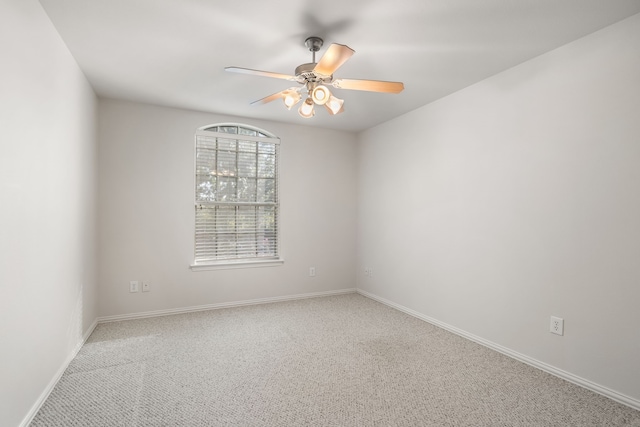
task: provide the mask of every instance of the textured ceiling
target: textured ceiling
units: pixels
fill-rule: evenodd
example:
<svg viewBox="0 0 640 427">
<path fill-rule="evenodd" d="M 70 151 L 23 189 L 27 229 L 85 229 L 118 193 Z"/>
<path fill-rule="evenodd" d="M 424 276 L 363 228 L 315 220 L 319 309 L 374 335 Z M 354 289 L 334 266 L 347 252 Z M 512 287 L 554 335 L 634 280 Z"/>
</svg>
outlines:
<svg viewBox="0 0 640 427">
<path fill-rule="evenodd" d="M 53 23 L 97 93 L 101 96 L 239 116 L 353 131 L 360 131 L 400 115 L 627 17 L 640 12 L 640 0 L 399 0 L 350 0 L 317 2 L 296 0 L 242 1 L 190 0 L 40 0 Z M 251 102 L 291 86 L 288 81 L 224 72 L 224 66 L 236 66 L 292 74 L 296 66 L 312 61 L 303 41 L 313 35 L 325 38 L 325 45 L 319 56 L 331 42 L 346 44 L 356 51 L 355 55 L 335 73 L 335 77 L 403 81 L 406 89 L 398 95 L 332 89 L 336 95 L 345 100 L 345 113 L 331 117 L 322 109 L 311 119 L 302 119 L 295 110 L 288 111 L 280 101 L 252 107 Z"/>
</svg>

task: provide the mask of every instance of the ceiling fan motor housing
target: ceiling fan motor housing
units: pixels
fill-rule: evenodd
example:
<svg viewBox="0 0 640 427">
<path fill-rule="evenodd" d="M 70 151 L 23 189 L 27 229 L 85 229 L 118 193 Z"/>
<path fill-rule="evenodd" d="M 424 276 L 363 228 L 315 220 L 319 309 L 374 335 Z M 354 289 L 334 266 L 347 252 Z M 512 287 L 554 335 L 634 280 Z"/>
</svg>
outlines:
<svg viewBox="0 0 640 427">
<path fill-rule="evenodd" d="M 316 63 L 306 63 L 298 66 L 295 70 L 295 75 L 300 83 L 312 83 L 329 82 L 332 80 L 332 76 L 325 76 L 318 73 L 314 70 Z"/>
</svg>

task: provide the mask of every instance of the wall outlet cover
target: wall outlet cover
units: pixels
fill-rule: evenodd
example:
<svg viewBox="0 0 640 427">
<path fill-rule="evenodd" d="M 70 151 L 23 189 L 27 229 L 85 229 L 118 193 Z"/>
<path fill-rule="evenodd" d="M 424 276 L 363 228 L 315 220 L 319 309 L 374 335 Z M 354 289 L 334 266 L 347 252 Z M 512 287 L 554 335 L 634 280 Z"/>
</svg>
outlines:
<svg viewBox="0 0 640 427">
<path fill-rule="evenodd" d="M 130 290 L 128 290 L 132 293 L 138 292 L 139 290 L 139 282 L 137 281 L 130 281 Z"/>
<path fill-rule="evenodd" d="M 550 321 L 550 332 L 562 336 L 564 333 L 564 320 L 561 318 L 553 316 L 551 316 Z"/>
</svg>

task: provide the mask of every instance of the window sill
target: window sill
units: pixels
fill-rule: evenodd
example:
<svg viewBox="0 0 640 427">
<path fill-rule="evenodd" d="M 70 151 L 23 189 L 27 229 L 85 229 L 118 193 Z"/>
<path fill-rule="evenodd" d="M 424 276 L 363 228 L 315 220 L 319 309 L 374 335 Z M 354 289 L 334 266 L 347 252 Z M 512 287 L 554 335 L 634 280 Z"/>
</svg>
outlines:
<svg viewBox="0 0 640 427">
<path fill-rule="evenodd" d="M 198 263 L 190 265 L 190 269 L 195 272 L 200 271 L 220 270 L 229 269 L 243 269 L 247 268 L 270 267 L 280 266 L 284 263 L 284 259 L 280 258 L 275 259 L 250 261 L 231 261 L 212 263 Z"/>
</svg>

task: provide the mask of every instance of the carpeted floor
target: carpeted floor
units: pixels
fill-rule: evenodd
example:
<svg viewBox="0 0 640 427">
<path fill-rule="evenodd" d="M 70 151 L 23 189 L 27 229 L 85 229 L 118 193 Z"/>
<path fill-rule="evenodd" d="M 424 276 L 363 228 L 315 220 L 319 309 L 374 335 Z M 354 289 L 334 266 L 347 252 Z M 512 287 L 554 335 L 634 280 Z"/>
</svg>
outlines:
<svg viewBox="0 0 640 427">
<path fill-rule="evenodd" d="M 359 295 L 344 295 L 103 324 L 99 325 L 71 364 L 33 421 L 32 426 L 495 426 L 640 426 L 640 412 L 634 410 Z"/>
</svg>

